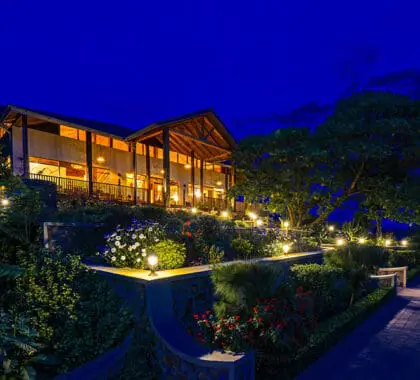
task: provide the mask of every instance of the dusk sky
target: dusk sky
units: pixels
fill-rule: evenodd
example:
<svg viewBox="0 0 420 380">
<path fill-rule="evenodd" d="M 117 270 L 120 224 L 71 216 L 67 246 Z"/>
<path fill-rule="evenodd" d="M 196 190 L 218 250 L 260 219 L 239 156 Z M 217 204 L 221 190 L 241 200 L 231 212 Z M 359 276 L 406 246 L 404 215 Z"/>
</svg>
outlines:
<svg viewBox="0 0 420 380">
<path fill-rule="evenodd" d="M 420 58 L 418 16 L 420 8 L 417 0 L 388 0 L 316 1 L 312 0 L 235 2 L 223 1 L 155 1 L 123 0 L 116 2 L 85 0 L 62 1 L 0 0 L 0 33 L 2 46 L 0 104 L 13 104 L 70 115 L 107 121 L 138 129 L 152 122 L 205 108 L 213 108 L 238 138 L 250 132 L 249 120 L 285 114 L 308 102 L 330 103 L 343 94 L 353 81 L 363 82 L 371 77 L 413 68 L 420 68 Z M 268 130 L 269 126 L 262 122 L 259 131 Z"/>
</svg>

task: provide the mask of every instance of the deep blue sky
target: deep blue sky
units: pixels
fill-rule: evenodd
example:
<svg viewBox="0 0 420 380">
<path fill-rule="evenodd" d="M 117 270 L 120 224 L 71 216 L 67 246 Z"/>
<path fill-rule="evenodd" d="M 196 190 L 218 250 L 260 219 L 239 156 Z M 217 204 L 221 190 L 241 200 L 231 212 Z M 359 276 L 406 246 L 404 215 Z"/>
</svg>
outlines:
<svg viewBox="0 0 420 380">
<path fill-rule="evenodd" d="M 14 104 L 118 123 L 137 129 L 151 122 L 212 106 L 237 137 L 246 134 L 252 129 L 246 121 L 286 113 L 308 102 L 331 103 L 346 90 L 352 82 L 364 82 L 370 77 L 412 68 L 420 68 L 420 56 L 418 18 L 420 7 L 417 0 L 373 0 L 331 1 L 327 0 L 259 1 L 196 1 L 122 0 L 118 1 L 78 0 L 68 1 L 0 0 L 0 39 L 2 47 L 0 94 L 0 104 Z M 271 128 L 262 123 L 262 130 Z"/>
</svg>

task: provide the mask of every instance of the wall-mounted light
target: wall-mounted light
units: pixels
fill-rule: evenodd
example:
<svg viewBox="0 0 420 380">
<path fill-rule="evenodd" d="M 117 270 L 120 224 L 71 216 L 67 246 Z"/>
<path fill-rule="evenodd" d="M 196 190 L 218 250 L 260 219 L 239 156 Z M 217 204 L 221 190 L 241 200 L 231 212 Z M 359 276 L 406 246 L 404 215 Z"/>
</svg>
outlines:
<svg viewBox="0 0 420 380">
<path fill-rule="evenodd" d="M 216 182 L 217 186 L 221 186 L 222 185 L 222 181 L 218 181 Z"/>
<path fill-rule="evenodd" d="M 184 168 L 187 169 L 191 169 L 191 164 L 188 163 L 184 165 Z"/>
<path fill-rule="evenodd" d="M 161 169 L 160 172 L 160 174 L 165 174 L 165 170 L 163 169 Z"/>
<path fill-rule="evenodd" d="M 98 163 L 104 163 L 105 162 L 105 158 L 102 156 L 98 156 L 96 160 Z"/>
</svg>

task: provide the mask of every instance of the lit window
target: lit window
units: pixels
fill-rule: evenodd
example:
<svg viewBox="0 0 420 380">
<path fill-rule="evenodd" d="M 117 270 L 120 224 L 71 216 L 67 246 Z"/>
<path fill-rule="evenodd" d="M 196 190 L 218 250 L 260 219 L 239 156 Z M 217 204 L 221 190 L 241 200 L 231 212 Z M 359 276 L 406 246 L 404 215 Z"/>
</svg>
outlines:
<svg viewBox="0 0 420 380">
<path fill-rule="evenodd" d="M 82 130 L 79 129 L 78 132 L 78 139 L 81 141 L 86 141 L 86 131 Z"/>
<path fill-rule="evenodd" d="M 156 155 L 158 159 L 163 159 L 163 149 L 159 148 L 156 148 L 157 152 L 157 155 Z"/>
<path fill-rule="evenodd" d="M 122 140 L 114 139 L 113 140 L 113 146 L 111 146 L 115 149 L 126 151 L 128 152 L 129 150 L 129 145 L 123 141 Z"/>
<path fill-rule="evenodd" d="M 145 155 L 145 145 L 140 143 L 136 143 L 136 153 L 139 155 Z"/>
<path fill-rule="evenodd" d="M 178 154 L 178 163 L 183 164 L 187 164 L 187 156 L 183 154 Z"/>
<path fill-rule="evenodd" d="M 97 134 L 94 134 L 95 138 L 93 141 L 95 143 L 99 145 L 101 145 L 109 147 L 110 145 L 110 139 L 109 137 Z"/>
<path fill-rule="evenodd" d="M 222 167 L 219 165 L 214 165 L 214 171 L 218 173 L 222 173 Z"/>
<path fill-rule="evenodd" d="M 175 152 L 170 151 L 170 161 L 176 163 L 178 162 L 178 154 Z"/>
<path fill-rule="evenodd" d="M 60 125 L 60 136 L 61 136 L 74 139 L 78 139 L 78 129 L 65 126 L 66 125 Z"/>
</svg>

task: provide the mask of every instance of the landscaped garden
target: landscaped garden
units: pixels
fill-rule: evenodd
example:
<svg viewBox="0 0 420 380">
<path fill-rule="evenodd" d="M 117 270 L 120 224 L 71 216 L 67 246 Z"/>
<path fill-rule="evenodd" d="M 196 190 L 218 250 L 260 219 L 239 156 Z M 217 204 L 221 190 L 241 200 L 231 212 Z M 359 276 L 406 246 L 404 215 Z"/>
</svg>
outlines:
<svg viewBox="0 0 420 380">
<path fill-rule="evenodd" d="M 0 216 L 0 374 L 9 378 L 50 378 L 77 368 L 117 346 L 133 331 L 136 339 L 118 378 L 157 378 L 158 371 L 153 347 L 143 340 L 152 336 L 147 321 L 135 324 L 132 313 L 100 275 L 88 268 L 91 263 L 119 268 L 166 270 L 208 264 L 212 266 L 211 280 L 216 302 L 207 312 L 191 315 L 196 325 L 188 331 L 200 344 L 226 351 L 238 352 L 255 351 L 257 360 L 257 372 L 260 379 L 292 378 L 395 293 L 395 289 L 384 286 L 373 276 L 381 268 L 407 266 L 410 279 L 420 272 L 419 236 L 414 226 L 407 236 L 397 238 L 382 229 L 384 219 L 413 224 L 418 222 L 420 111 L 419 103 L 395 94 L 360 94 L 340 102 L 335 113 L 314 131 L 304 128 L 284 128 L 271 135 L 244 140 L 234 154 L 233 162 L 237 172 L 236 186 L 231 189 L 230 197 L 243 196 L 248 209 L 245 215 L 239 215 L 231 209 L 210 213 L 195 209 L 167 210 L 152 206 L 132 206 L 107 203 L 78 196 L 59 199 L 58 208 L 51 204 L 51 193 L 12 175 L 5 160 L 0 163 L 1 208 Z M 44 221 L 71 224 L 77 235 L 66 235 L 61 248 L 47 249 L 43 246 L 42 227 Z M 303 264 L 284 267 L 272 260 L 269 264 L 252 260 L 270 257 L 286 257 L 296 253 L 318 251 L 321 247 L 330 249 L 323 256 L 323 264 Z M 340 225 L 328 223 L 328 217 L 349 201 L 354 201 L 356 212 L 352 221 Z"/>
</svg>

